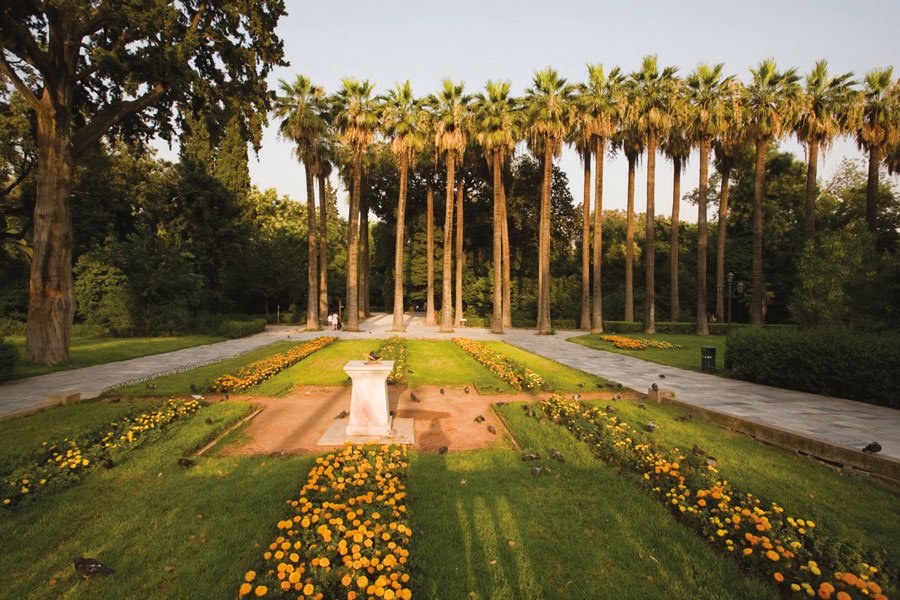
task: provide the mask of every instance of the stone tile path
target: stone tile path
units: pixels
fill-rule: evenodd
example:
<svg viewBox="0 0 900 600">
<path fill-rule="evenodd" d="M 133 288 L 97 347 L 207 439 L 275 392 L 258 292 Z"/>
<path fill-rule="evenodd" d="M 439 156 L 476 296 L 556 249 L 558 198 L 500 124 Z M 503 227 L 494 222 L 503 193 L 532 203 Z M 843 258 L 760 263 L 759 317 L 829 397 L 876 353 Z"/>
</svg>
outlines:
<svg viewBox="0 0 900 600">
<path fill-rule="evenodd" d="M 771 425 L 811 438 L 858 450 L 875 439 L 883 446 L 882 456 L 900 462 L 900 411 L 858 402 L 775 388 L 659 365 L 634 358 L 592 349 L 566 341 L 581 332 L 564 331 L 552 336 L 538 336 L 529 330 L 512 330 L 500 337 L 480 328 L 462 328 L 451 334 L 440 334 L 436 327 L 426 326 L 421 315 L 407 316 L 407 331 L 400 335 L 410 338 L 439 339 L 462 336 L 478 339 L 500 339 L 529 351 L 644 392 L 656 381 L 665 389 L 676 391 L 679 401 L 766 425 Z M 45 396 L 72 390 L 80 392 L 83 398 L 95 397 L 110 386 L 223 359 L 288 338 L 307 339 L 325 334 L 351 339 L 391 336 L 391 315 L 378 314 L 362 323 L 360 332 L 320 332 L 298 333 L 295 327 L 274 328 L 251 337 L 157 355 L 36 377 L 0 385 L 0 418 L 34 410 L 43 406 Z"/>
</svg>

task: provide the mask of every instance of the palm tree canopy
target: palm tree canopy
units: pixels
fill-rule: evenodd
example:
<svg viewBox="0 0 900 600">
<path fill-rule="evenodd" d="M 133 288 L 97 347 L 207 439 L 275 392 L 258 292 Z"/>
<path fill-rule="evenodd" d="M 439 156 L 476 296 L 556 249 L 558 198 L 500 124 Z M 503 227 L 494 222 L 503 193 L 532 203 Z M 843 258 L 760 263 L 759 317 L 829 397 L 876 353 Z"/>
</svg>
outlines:
<svg viewBox="0 0 900 600">
<path fill-rule="evenodd" d="M 805 84 L 794 129 L 798 138 L 804 142 L 817 141 L 826 148 L 836 136 L 849 129 L 856 104 L 856 94 L 853 89 L 855 83 L 850 72 L 837 76 L 829 76 L 827 68 L 827 61 L 819 60 L 805 79 Z"/>
<path fill-rule="evenodd" d="M 794 68 L 782 72 L 778 71 L 775 61 L 767 58 L 755 69 L 751 69 L 752 80 L 744 89 L 744 105 L 747 120 L 746 125 L 749 137 L 755 140 L 763 140 L 778 137 L 787 128 L 791 126 L 800 96 L 799 78 Z"/>
<path fill-rule="evenodd" d="M 900 81 L 893 80 L 893 67 L 882 69 L 877 69 L 870 72 L 865 77 L 862 95 L 857 133 L 857 143 L 861 149 L 882 148 L 898 143 L 900 135 Z"/>
<path fill-rule="evenodd" d="M 360 152 L 373 142 L 378 125 L 378 100 L 372 96 L 374 85 L 367 80 L 361 81 L 354 78 L 344 78 L 342 82 L 342 88 L 337 92 L 334 109 L 334 123 L 340 134 L 341 140 L 355 152 Z"/>
<path fill-rule="evenodd" d="M 464 93 L 464 82 L 456 83 L 449 79 L 444 79 L 440 92 L 428 98 L 428 104 L 432 108 L 434 116 L 434 127 L 435 146 L 440 151 L 451 152 L 459 154 L 465 151 L 467 139 L 467 122 L 469 118 L 469 104 L 472 98 Z"/>
<path fill-rule="evenodd" d="M 306 75 L 298 74 L 293 83 L 280 78 L 279 83 L 280 94 L 276 96 L 274 111 L 276 117 L 282 119 L 279 129 L 280 135 L 296 144 L 295 152 L 298 158 L 305 162 L 312 162 L 312 151 L 319 139 L 326 135 L 327 123 L 323 117 L 326 103 L 324 87 L 314 85 Z"/>
<path fill-rule="evenodd" d="M 587 65 L 588 81 L 577 86 L 575 102 L 578 114 L 578 120 L 582 134 L 589 141 L 596 137 L 608 139 L 615 134 L 625 109 L 626 96 L 624 92 L 625 76 L 618 67 L 612 68 L 607 76 L 601 64 Z"/>
<path fill-rule="evenodd" d="M 552 68 L 535 72 L 532 86 L 526 92 L 525 102 L 527 135 L 530 147 L 536 154 L 540 154 L 546 143 L 554 156 L 559 155 L 565 138 L 571 125 L 574 88 Z"/>
<path fill-rule="evenodd" d="M 728 93 L 733 76 L 723 77 L 723 63 L 712 66 L 705 64 L 700 64 L 684 81 L 685 114 L 684 123 L 690 137 L 696 140 L 709 140 L 718 135 L 726 125 L 726 116 L 728 108 Z"/>
<path fill-rule="evenodd" d="M 398 156 L 405 156 L 408 160 L 412 158 L 423 148 L 425 141 L 420 127 L 421 121 L 422 101 L 414 97 L 409 80 L 401 84 L 397 84 L 394 89 L 390 90 L 384 99 L 381 115 L 381 123 L 385 136 L 391 139 L 391 149 Z"/>
<path fill-rule="evenodd" d="M 677 67 L 667 67 L 659 71 L 657 55 L 644 56 L 640 70 L 630 75 L 629 86 L 633 89 L 630 98 L 633 103 L 633 117 L 636 128 L 645 136 L 661 137 L 671 125 L 673 120 L 672 110 L 674 105 L 673 101 L 679 90 L 680 83 L 676 76 Z"/>
<path fill-rule="evenodd" d="M 489 157 L 498 152 L 502 159 L 513 150 L 518 140 L 520 102 L 510 94 L 510 81 L 487 81 L 485 91 L 476 95 L 473 108 L 475 138 Z"/>
<path fill-rule="evenodd" d="M 732 78 L 723 93 L 723 100 L 724 110 L 719 130 L 713 141 L 713 147 L 718 161 L 735 159 L 747 143 L 746 114 L 743 105 L 744 90 L 743 85 L 737 78 Z"/>
</svg>

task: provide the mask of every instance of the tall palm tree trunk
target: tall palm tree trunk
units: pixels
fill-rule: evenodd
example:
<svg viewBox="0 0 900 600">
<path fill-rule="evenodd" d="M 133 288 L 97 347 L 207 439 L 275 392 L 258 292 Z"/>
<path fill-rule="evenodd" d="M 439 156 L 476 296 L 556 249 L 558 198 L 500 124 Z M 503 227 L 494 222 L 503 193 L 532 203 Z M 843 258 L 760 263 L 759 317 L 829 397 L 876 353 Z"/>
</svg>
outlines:
<svg viewBox="0 0 900 600">
<path fill-rule="evenodd" d="M 455 296 L 454 327 L 461 327 L 464 316 L 463 307 L 463 273 L 465 261 L 465 257 L 463 245 L 464 239 L 464 180 L 461 172 L 457 183 L 456 198 L 457 217 L 456 232 L 456 245 L 455 252 L 456 256 L 455 269 Z"/>
<path fill-rule="evenodd" d="M 327 254 L 327 205 L 325 177 L 320 175 L 318 178 L 320 215 L 319 222 L 319 312 L 320 318 L 324 315 L 329 315 L 327 272 L 328 267 Z"/>
<path fill-rule="evenodd" d="M 756 142 L 755 176 L 754 183 L 754 197 L 752 211 L 752 295 L 750 311 L 751 323 L 757 326 L 762 326 L 763 322 L 762 307 L 764 291 L 763 276 L 763 207 L 767 140 L 761 139 Z"/>
<path fill-rule="evenodd" d="M 503 333 L 503 300 L 502 229 L 501 220 L 502 216 L 501 201 L 501 162 L 499 153 L 494 152 L 492 157 L 493 187 L 494 202 L 493 209 L 493 301 L 491 327 L 491 333 Z"/>
<path fill-rule="evenodd" d="M 656 148 L 656 137 L 651 132 L 647 139 L 647 204 L 645 224 L 645 235 L 646 239 L 645 258 L 646 271 L 645 286 L 645 307 L 644 332 L 650 334 L 655 333 L 655 188 Z"/>
<path fill-rule="evenodd" d="M 703 137 L 700 141 L 700 150 L 699 165 L 700 171 L 698 213 L 698 235 L 697 258 L 698 262 L 697 281 L 697 306 L 696 331 L 698 335 L 708 335 L 707 310 L 707 238 L 708 234 L 707 215 L 708 180 L 708 166 L 711 141 Z"/>
<path fill-rule="evenodd" d="M 537 276 L 538 274 L 537 301 L 537 311 L 535 317 L 535 328 L 539 329 L 543 311 L 543 269 L 544 243 L 543 216 L 543 190 L 544 180 L 543 173 L 544 157 L 542 154 L 540 164 L 542 173 L 541 194 L 541 204 L 539 216 L 539 223 L 538 232 L 539 236 L 538 263 Z"/>
<path fill-rule="evenodd" d="M 353 158 L 353 186 L 348 217 L 348 246 L 346 272 L 347 281 L 346 326 L 346 331 L 359 331 L 358 290 L 359 213 L 362 179 L 362 157 L 360 151 L 355 151 Z"/>
<path fill-rule="evenodd" d="M 716 276 L 716 314 L 719 322 L 725 322 L 725 285 L 726 281 L 725 268 L 726 237 L 730 174 L 732 169 L 729 158 L 724 158 L 723 163 L 722 176 L 718 217 L 718 222 Z"/>
<path fill-rule="evenodd" d="M 502 303 L 503 311 L 503 325 L 504 329 L 512 327 L 511 310 L 511 256 L 506 201 L 505 187 L 501 168 L 501 174 L 499 182 L 501 207 L 500 209 L 502 245 L 503 281 L 503 299 Z"/>
<path fill-rule="evenodd" d="M 804 240 L 808 241 L 815 235 L 815 205 L 817 189 L 817 168 L 819 149 L 819 140 L 814 137 L 808 142 L 808 160 L 807 173 L 804 224 Z"/>
<path fill-rule="evenodd" d="M 582 156 L 584 163 L 582 229 L 582 304 L 580 324 L 580 330 L 591 331 L 591 301 L 590 278 L 590 232 L 591 226 L 590 222 L 591 210 L 591 150 L 586 148 Z"/>
<path fill-rule="evenodd" d="M 593 281 L 591 315 L 591 332 L 596 333 L 603 333 L 602 306 L 602 287 L 601 283 L 602 263 L 603 186 L 605 139 L 597 137 L 595 141 L 594 155 L 595 163 L 594 185 L 595 189 L 593 235 Z"/>
<path fill-rule="evenodd" d="M 309 165 L 305 165 L 307 200 L 308 230 L 308 288 L 307 311 L 307 330 L 319 330 L 319 317 L 318 268 L 317 250 L 318 250 L 316 217 L 315 188 L 314 177 Z"/>
<path fill-rule="evenodd" d="M 881 161 L 880 150 L 876 147 L 870 148 L 866 194 L 866 221 L 868 230 L 874 232 L 877 227 L 877 198 L 879 179 L 879 166 Z"/>
<path fill-rule="evenodd" d="M 628 156 L 628 165 L 627 199 L 626 220 L 626 242 L 625 265 L 625 297 L 624 318 L 625 322 L 634 322 L 633 281 L 634 245 L 634 202 L 636 157 Z"/>
<path fill-rule="evenodd" d="M 426 190 L 426 224 L 427 282 L 426 309 L 426 315 L 425 319 L 426 325 L 436 325 L 434 295 L 434 193 L 432 180 L 429 174 Z"/>
<path fill-rule="evenodd" d="M 680 320 L 679 279 L 679 266 L 680 202 L 680 195 L 682 161 L 679 156 L 673 159 L 674 166 L 673 185 L 673 199 L 670 238 L 670 279 L 671 283 L 670 296 L 670 309 L 671 321 L 676 322 Z"/>
<path fill-rule="evenodd" d="M 359 250 L 360 254 L 359 268 L 360 272 L 359 305 L 359 311 L 362 316 L 366 318 L 371 315 L 369 304 L 370 297 L 369 288 L 369 225 L 368 221 L 369 201 L 367 194 L 362 194 L 360 206 L 360 246 Z"/>
<path fill-rule="evenodd" d="M 455 158 L 454 152 L 450 151 L 447 154 L 447 171 L 445 213 L 445 220 L 443 234 L 443 256 L 442 289 L 441 321 L 440 332 L 453 332 L 452 307 L 452 279 L 453 225 Z"/>
<path fill-rule="evenodd" d="M 399 332 L 404 331 L 404 298 L 403 294 L 404 286 L 404 250 L 405 228 L 405 215 L 407 195 L 408 165 L 410 159 L 405 153 L 401 158 L 400 165 L 400 184 L 397 213 L 395 248 L 394 283 L 393 318 L 392 331 Z"/>
<path fill-rule="evenodd" d="M 538 334 L 551 334 L 550 295 L 551 280 L 550 269 L 550 250 L 551 220 L 550 216 L 551 208 L 552 180 L 552 165 L 553 158 L 550 143 L 545 143 L 544 155 L 541 213 L 540 223 L 543 241 L 541 267 L 541 285 L 540 289 L 541 299 L 541 313 L 538 325 Z"/>
</svg>

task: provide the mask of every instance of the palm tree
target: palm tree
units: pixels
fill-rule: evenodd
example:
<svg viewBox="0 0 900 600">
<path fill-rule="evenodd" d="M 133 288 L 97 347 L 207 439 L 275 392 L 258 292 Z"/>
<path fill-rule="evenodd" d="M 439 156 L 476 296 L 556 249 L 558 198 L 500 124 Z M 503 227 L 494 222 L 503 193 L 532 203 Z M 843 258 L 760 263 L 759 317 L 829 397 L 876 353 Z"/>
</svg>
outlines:
<svg viewBox="0 0 900 600">
<path fill-rule="evenodd" d="M 752 220 L 752 294 L 750 311 L 751 323 L 758 326 L 763 324 L 764 283 L 763 278 L 763 205 L 765 178 L 765 161 L 769 144 L 780 136 L 785 129 L 790 127 L 799 94 L 799 86 L 795 68 L 779 73 L 774 60 L 766 59 L 755 69 L 751 69 L 752 82 L 744 88 L 744 105 L 747 115 L 747 134 L 755 145 L 755 178 Z"/>
<path fill-rule="evenodd" d="M 629 90 L 624 112 L 622 116 L 622 125 L 614 139 L 615 146 L 621 148 L 626 157 L 628 167 L 627 176 L 626 225 L 625 264 L 624 321 L 633 323 L 634 315 L 633 271 L 634 261 L 634 225 L 635 217 L 634 210 L 635 176 L 637 162 L 644 151 L 644 143 L 642 137 L 634 126 L 633 115 L 632 91 Z"/>
<path fill-rule="evenodd" d="M 865 78 L 856 136 L 858 146 L 869 153 L 869 160 L 866 199 L 866 220 L 869 231 L 875 231 L 877 222 L 877 197 L 879 170 L 887 152 L 892 145 L 897 144 L 900 137 L 900 81 L 893 81 L 893 67 L 877 69 L 868 73 Z"/>
<path fill-rule="evenodd" d="M 540 226 L 538 329 L 538 334 L 549 334 L 551 330 L 550 303 L 550 222 L 552 174 L 553 158 L 561 153 L 562 145 L 570 125 L 573 87 L 551 67 L 535 73 L 532 85 L 526 92 L 527 123 L 529 143 L 532 150 L 542 157 L 543 169 Z"/>
<path fill-rule="evenodd" d="M 326 194 L 326 182 L 332 173 L 334 150 L 331 131 L 327 131 L 325 135 L 321 137 L 312 152 L 314 168 L 319 190 L 319 268 L 319 317 L 329 314 L 327 275 L 328 270 L 327 247 L 327 222 L 328 216 Z M 327 114 L 323 110 L 323 115 Z"/>
<path fill-rule="evenodd" d="M 807 145 L 807 173 L 804 226 L 804 235 L 806 240 L 811 239 L 815 232 L 815 205 L 817 188 L 817 166 L 819 153 L 827 150 L 835 137 L 848 130 L 856 97 L 852 87 L 856 84 L 850 72 L 837 76 L 829 76 L 827 69 L 827 61 L 819 60 L 805 79 L 805 88 L 802 95 L 800 109 L 795 127 L 795 132 L 799 140 Z"/>
<path fill-rule="evenodd" d="M 577 105 L 585 136 L 592 149 L 595 163 L 594 184 L 595 203 L 593 225 L 593 284 L 591 292 L 590 328 L 593 333 L 603 332 L 602 307 L 602 287 L 601 283 L 602 263 L 603 184 L 604 156 L 607 142 L 615 135 L 624 111 L 625 96 L 623 90 L 625 78 L 618 67 L 611 69 L 608 75 L 604 73 L 603 65 L 587 65 L 588 80 L 578 88 Z M 589 156 L 585 153 L 586 178 L 589 170 Z M 583 240 L 584 251 L 587 256 L 588 241 Z M 583 282 L 589 279 L 589 275 L 583 274 Z M 589 223 L 583 227 L 588 231 Z M 581 317 L 584 321 L 584 307 Z"/>
<path fill-rule="evenodd" d="M 670 320 L 674 322 L 680 320 L 679 273 L 681 176 L 684 171 L 691 152 L 691 145 L 684 121 L 685 113 L 684 98 L 680 96 L 675 101 L 678 106 L 674 110 L 675 115 L 673 125 L 660 142 L 660 150 L 673 161 L 673 191 L 670 236 Z"/>
<path fill-rule="evenodd" d="M 655 173 L 657 144 L 660 138 L 666 133 L 672 122 L 673 99 L 678 89 L 678 82 L 675 76 L 677 69 L 673 67 L 667 67 L 660 72 L 656 55 L 650 55 L 643 58 L 641 69 L 631 75 L 631 83 L 635 90 L 634 98 L 635 123 L 646 144 L 647 156 L 647 205 L 645 225 L 646 247 L 645 253 L 646 275 L 646 288 L 644 329 L 645 333 L 655 333 Z"/>
<path fill-rule="evenodd" d="M 337 108 L 335 118 L 335 124 L 340 134 L 340 139 L 350 152 L 352 164 L 352 187 L 348 220 L 349 228 L 347 262 L 347 309 L 346 330 L 351 331 L 359 331 L 358 259 L 359 255 L 359 217 L 361 202 L 362 172 L 363 151 L 373 142 L 378 123 L 378 113 L 377 100 L 371 96 L 375 86 L 367 80 L 361 81 L 354 78 L 344 78 L 336 99 Z"/>
<path fill-rule="evenodd" d="M 697 269 L 697 298 L 696 331 L 698 335 L 708 335 L 707 310 L 707 221 L 708 175 L 709 156 L 712 142 L 724 126 L 724 120 L 727 106 L 726 93 L 730 85 L 732 77 L 723 77 L 723 65 L 720 63 L 711 67 L 706 64 L 701 64 L 685 79 L 685 88 L 687 104 L 686 125 L 691 139 L 695 141 L 699 148 L 699 179 Z"/>
<path fill-rule="evenodd" d="M 409 167 L 416 154 L 422 148 L 424 141 L 419 130 L 420 120 L 421 102 L 414 97 L 409 80 L 402 84 L 398 84 L 390 91 L 385 99 L 382 115 L 382 124 L 385 135 L 391 139 L 391 149 L 398 158 L 400 171 L 399 193 L 397 211 L 395 249 L 393 321 L 392 330 L 397 332 L 404 331 L 403 288 L 404 247 L 405 231 L 404 226 L 407 195 L 407 184 Z"/>
<path fill-rule="evenodd" d="M 443 234 L 443 274 L 442 281 L 441 332 L 452 332 L 452 259 L 454 191 L 456 160 L 464 152 L 466 144 L 466 121 L 468 117 L 468 105 L 471 98 L 464 94 L 464 84 L 445 79 L 442 84 L 442 89 L 428 100 L 435 112 L 435 144 L 439 152 L 445 152 L 447 167 L 445 224 Z"/>
<path fill-rule="evenodd" d="M 425 312 L 425 325 L 436 325 L 434 297 L 434 184 L 437 168 L 439 154 L 435 141 L 435 116 L 429 109 L 430 99 L 424 99 L 420 107 L 419 116 L 419 129 L 423 142 L 423 147 L 417 158 L 417 167 L 426 183 L 426 254 L 427 286 Z"/>
<path fill-rule="evenodd" d="M 485 92 L 476 96 L 474 108 L 475 121 L 473 127 L 477 141 L 483 147 L 491 168 L 493 179 L 493 304 L 491 328 L 492 333 L 504 333 L 503 315 L 504 300 L 503 295 L 503 233 L 505 217 L 502 190 L 503 167 L 507 156 L 514 149 L 516 141 L 516 112 L 518 108 L 517 102 L 510 94 L 510 81 L 488 81 L 485 87 Z"/>
<path fill-rule="evenodd" d="M 321 116 L 325 95 L 324 88 L 313 85 L 310 79 L 299 73 L 292 84 L 283 79 L 279 80 L 280 95 L 276 97 L 275 115 L 282 120 L 279 133 L 296 144 L 295 154 L 304 164 L 307 193 L 308 239 L 308 278 L 307 329 L 316 330 L 319 326 L 318 262 L 317 254 L 318 250 L 315 203 L 315 149 L 318 142 L 326 134 L 327 126 Z"/>
<path fill-rule="evenodd" d="M 455 237 L 456 241 L 455 250 L 455 290 L 454 299 L 455 303 L 454 316 L 454 327 L 462 327 L 463 310 L 463 273 L 465 261 L 464 247 L 464 197 L 466 164 L 469 154 L 464 150 L 459 156 L 457 161 L 458 175 L 456 179 L 456 224 Z"/>
</svg>

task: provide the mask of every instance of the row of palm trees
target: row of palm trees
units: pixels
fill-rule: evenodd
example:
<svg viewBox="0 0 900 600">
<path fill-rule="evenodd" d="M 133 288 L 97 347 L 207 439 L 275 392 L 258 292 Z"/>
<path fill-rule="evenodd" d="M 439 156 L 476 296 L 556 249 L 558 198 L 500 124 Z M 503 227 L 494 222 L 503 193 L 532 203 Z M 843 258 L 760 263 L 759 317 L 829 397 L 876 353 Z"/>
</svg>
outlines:
<svg viewBox="0 0 900 600">
<path fill-rule="evenodd" d="M 468 96 L 462 83 L 445 80 L 439 92 L 423 98 L 415 98 L 408 80 L 376 98 L 372 83 L 347 77 L 333 97 L 301 74 L 292 83 L 282 80 L 275 108 L 282 135 L 295 142 L 297 158 L 305 165 L 309 206 L 309 295 L 307 327 L 319 327 L 318 316 L 327 310 L 324 205 L 317 228 L 313 182 L 318 177 L 321 194 L 333 164 L 339 164 L 351 189 L 347 265 L 347 329 L 357 330 L 361 297 L 368 298 L 366 276 L 360 277 L 359 261 L 367 259 L 367 224 L 359 225 L 368 213 L 361 197 L 364 152 L 380 136 L 390 144 L 399 168 L 400 188 L 397 209 L 393 330 L 403 330 L 404 225 L 409 171 L 414 168 L 426 177 L 428 277 L 426 320 L 435 324 L 434 287 L 433 182 L 441 157 L 447 167 L 440 325 L 444 332 L 454 327 L 452 275 L 454 207 L 457 219 L 456 326 L 461 316 L 463 185 L 456 177 L 466 151 L 482 152 L 493 175 L 493 331 L 499 333 L 511 326 L 509 244 L 503 171 L 521 141 L 543 166 L 540 208 L 537 332 L 550 333 L 550 205 L 553 161 L 569 143 L 583 159 L 584 177 L 581 328 L 603 331 L 602 291 L 603 166 L 607 152 L 623 151 L 628 163 L 625 291 L 625 321 L 633 320 L 634 179 L 638 160 L 646 153 L 647 180 L 645 220 L 646 260 L 644 330 L 655 332 L 655 171 L 658 152 L 674 162 L 671 244 L 672 320 L 679 319 L 678 274 L 678 229 L 681 175 L 693 150 L 699 153 L 699 179 L 696 322 L 698 334 L 707 334 L 707 208 L 710 155 L 714 152 L 720 176 L 715 314 L 724 316 L 725 241 L 730 173 L 740 153 L 756 152 L 752 231 L 752 324 L 763 324 L 763 253 L 765 158 L 772 143 L 791 133 L 807 146 L 808 169 L 804 228 L 808 240 L 814 236 L 818 157 L 839 135 L 853 136 L 869 157 L 866 219 L 870 230 L 876 228 L 878 172 L 883 162 L 896 169 L 900 132 L 900 86 L 890 67 L 869 72 L 860 86 L 850 73 L 831 75 L 823 59 L 802 80 L 795 69 L 780 69 L 772 59 L 751 69 L 748 83 L 724 73 L 723 64 L 702 64 L 682 79 L 674 66 L 661 68 L 652 54 L 632 73 L 588 64 L 586 81 L 573 85 L 551 68 L 538 71 L 522 98 L 512 96 L 509 81 L 489 81 L 481 93 Z"/>
</svg>

